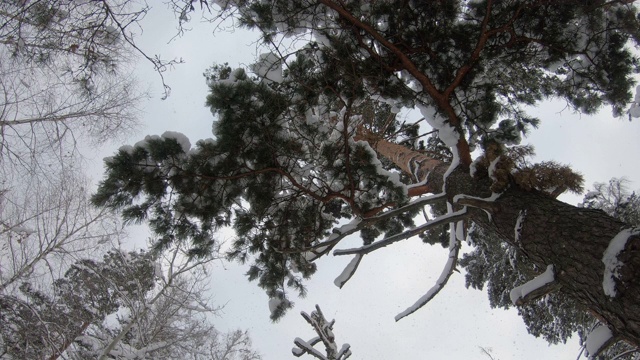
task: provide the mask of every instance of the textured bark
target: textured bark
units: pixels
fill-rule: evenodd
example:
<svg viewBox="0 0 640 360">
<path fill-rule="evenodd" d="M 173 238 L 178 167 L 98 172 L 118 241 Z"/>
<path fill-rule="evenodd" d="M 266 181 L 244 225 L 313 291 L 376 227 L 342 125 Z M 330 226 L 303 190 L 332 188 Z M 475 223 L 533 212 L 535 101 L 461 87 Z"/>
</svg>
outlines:
<svg viewBox="0 0 640 360">
<path fill-rule="evenodd" d="M 413 187 L 409 189 L 409 196 L 416 196 L 428 193 L 434 193 L 439 192 L 442 188 L 442 184 L 436 185 L 436 182 L 431 181 L 431 185 L 429 185 L 429 178 L 432 173 L 435 180 L 441 179 L 449 165 L 420 153 L 409 149 L 403 146 L 380 139 L 370 139 L 365 135 L 356 136 L 355 140 L 368 140 L 369 144 L 381 155 L 390 160 L 403 171 L 412 176 L 416 183 L 421 183 L 421 185 Z"/>
<path fill-rule="evenodd" d="M 574 299 L 588 311 L 608 324 L 615 335 L 637 346 L 640 344 L 640 236 L 633 236 L 628 239 L 625 249 L 618 258 L 624 265 L 620 271 L 620 277 L 616 282 L 617 295 L 613 298 L 605 295 L 602 284 L 605 268 L 602 257 L 612 239 L 622 230 L 631 227 L 620 222 L 599 210 L 578 208 L 561 202 L 538 192 L 528 192 L 513 186 L 500 196 L 496 203 L 498 210 L 489 221 L 486 215 L 476 216 L 475 220 L 522 250 L 522 254 L 542 269 L 553 263 L 556 274 L 555 280 L 560 286 L 560 291 Z M 518 241 L 515 241 L 515 224 L 522 210 L 526 212 Z"/>
<path fill-rule="evenodd" d="M 636 346 L 640 346 L 640 236 L 636 235 L 629 238 L 625 249 L 618 258 L 624 265 L 620 270 L 620 278 L 616 280 L 617 295 L 613 298 L 605 295 L 602 284 L 605 268 L 602 258 L 612 239 L 622 230 L 630 227 L 599 210 L 579 208 L 559 201 L 542 192 L 522 190 L 514 183 L 493 202 L 469 201 L 468 205 L 476 207 L 471 209 L 471 218 L 475 223 L 499 236 L 519 249 L 521 253 L 542 270 L 552 263 L 556 274 L 555 278 L 560 291 L 572 298 L 586 310 L 609 325 L 614 335 Z M 417 171 L 426 178 L 425 188 L 433 192 L 440 192 L 443 187 L 443 176 L 448 166 L 424 155 L 382 141 L 373 147 L 383 156 L 391 160 L 405 171 L 417 172 L 405 165 L 410 161 L 420 160 L 422 168 Z M 451 202 L 456 195 L 464 194 L 481 198 L 490 197 L 491 180 L 487 177 L 473 178 L 466 169 L 460 167 L 447 176 L 446 193 Z M 518 217 L 526 211 L 519 236 L 516 240 L 515 230 Z"/>
</svg>

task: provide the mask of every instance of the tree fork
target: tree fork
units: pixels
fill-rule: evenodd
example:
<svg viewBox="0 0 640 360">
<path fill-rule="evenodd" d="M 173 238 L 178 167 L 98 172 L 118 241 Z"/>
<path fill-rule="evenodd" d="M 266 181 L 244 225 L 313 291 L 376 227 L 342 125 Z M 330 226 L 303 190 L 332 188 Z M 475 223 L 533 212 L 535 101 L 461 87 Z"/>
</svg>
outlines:
<svg viewBox="0 0 640 360">
<path fill-rule="evenodd" d="M 419 69 L 413 61 L 400 49 L 394 44 L 387 39 L 374 28 L 368 24 L 358 19 L 340 4 L 330 0 L 319 0 L 320 3 L 335 11 L 347 21 L 357 28 L 360 29 L 366 33 L 396 56 L 403 68 L 411 74 L 423 87 L 430 98 L 434 100 L 436 104 L 446 115 L 450 125 L 454 127 L 461 133 L 460 127 L 461 123 L 456 112 L 450 102 L 449 95 L 445 94 L 438 90 L 429 77 Z M 461 164 L 468 167 L 471 163 L 471 153 L 469 145 L 465 138 L 460 137 L 456 145 L 459 155 Z M 484 45 L 484 41 L 479 46 L 478 55 Z M 455 86 L 448 90 L 450 91 L 454 90 Z"/>
<path fill-rule="evenodd" d="M 471 219 L 481 227 L 498 235 L 512 245 L 522 250 L 523 255 L 542 270 L 549 264 L 554 264 L 559 290 L 573 299 L 587 311 L 606 322 L 616 336 L 636 346 L 640 345 L 640 268 L 640 235 L 631 235 L 618 259 L 623 264 L 616 282 L 617 295 L 613 298 L 605 295 L 602 284 L 605 268 L 602 258 L 612 239 L 623 229 L 631 227 L 598 210 L 579 208 L 562 202 L 544 193 L 535 190 L 527 191 L 520 188 L 514 183 L 494 201 L 493 209 L 499 209 L 489 216 L 481 209 L 469 209 Z M 404 171 L 408 171 L 407 159 L 420 159 L 424 161 L 417 173 L 430 175 L 425 179 L 424 187 L 432 191 L 443 188 L 443 175 L 448 165 L 399 145 L 380 140 L 372 145 L 379 154 L 392 161 Z M 491 194 L 489 178 L 473 178 L 468 172 L 458 168 L 451 172 L 445 181 L 447 197 L 452 203 L 455 195 L 466 195 L 487 199 Z M 517 240 L 514 229 L 523 210 L 527 214 L 521 221 L 522 227 Z"/>
</svg>

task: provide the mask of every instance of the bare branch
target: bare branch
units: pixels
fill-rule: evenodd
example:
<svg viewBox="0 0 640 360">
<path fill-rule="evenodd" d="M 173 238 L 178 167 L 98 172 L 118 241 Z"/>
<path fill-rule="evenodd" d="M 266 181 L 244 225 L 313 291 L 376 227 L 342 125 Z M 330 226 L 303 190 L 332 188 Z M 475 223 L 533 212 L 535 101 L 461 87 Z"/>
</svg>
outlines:
<svg viewBox="0 0 640 360">
<path fill-rule="evenodd" d="M 309 251 L 314 257 L 309 261 L 312 261 L 327 253 L 338 243 L 347 236 L 355 233 L 367 227 L 377 223 L 400 215 L 406 212 L 438 202 L 446 198 L 446 193 L 440 193 L 430 196 L 422 197 L 396 209 L 390 210 L 374 216 L 355 221 L 349 224 L 333 230 L 333 234 L 329 236 L 326 240 L 312 246 Z"/>
<path fill-rule="evenodd" d="M 364 255 L 397 242 L 413 237 L 431 228 L 447 223 L 465 219 L 469 216 L 465 207 L 464 209 L 438 217 L 425 224 L 404 232 L 373 243 L 369 245 L 367 245 L 357 248 L 338 250 L 334 251 L 334 255 L 338 256 L 345 255 L 361 254 Z"/>
<path fill-rule="evenodd" d="M 450 225 L 449 255 L 448 260 L 434 286 L 413 305 L 401 313 L 395 316 L 395 320 L 398 321 L 407 316 L 413 313 L 424 306 L 436 296 L 445 286 L 456 267 L 460 248 L 461 241 L 456 237 L 457 232 L 456 230 L 456 226 L 463 226 L 462 222 L 456 225 L 452 221 Z"/>
<path fill-rule="evenodd" d="M 327 321 L 318 305 L 316 305 L 316 310 L 310 314 L 300 312 L 304 319 L 311 325 L 318 336 L 307 342 L 299 338 L 295 338 L 294 342 L 298 347 L 292 349 L 293 356 L 300 357 L 306 353 L 320 360 L 345 360 L 351 356 L 350 345 L 344 344 L 339 350 L 335 341 L 335 337 L 332 331 L 335 320 Z M 315 345 L 320 342 L 324 343 L 326 355 L 314 348 Z"/>
</svg>

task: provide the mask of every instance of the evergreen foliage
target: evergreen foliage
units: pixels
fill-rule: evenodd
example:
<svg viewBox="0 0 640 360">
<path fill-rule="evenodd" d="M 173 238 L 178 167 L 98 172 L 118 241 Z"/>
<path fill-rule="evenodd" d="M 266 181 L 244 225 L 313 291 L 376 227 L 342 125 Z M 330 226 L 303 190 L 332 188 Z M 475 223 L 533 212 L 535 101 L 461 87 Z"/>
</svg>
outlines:
<svg viewBox="0 0 640 360">
<path fill-rule="evenodd" d="M 159 238 L 156 247 L 162 249 L 174 242 L 189 242 L 192 256 L 202 256 L 216 249 L 215 230 L 231 225 L 237 233 L 228 257 L 250 263 L 248 277 L 264 288 L 272 300 L 274 321 L 290 306 L 288 287 L 304 295 L 303 280 L 316 270 L 313 260 L 329 252 L 346 235 L 359 232 L 365 247 L 341 253 L 361 255 L 414 234 L 413 220 L 420 207 L 410 202 L 410 192 L 434 182 L 429 192 L 442 190 L 440 165 L 433 165 L 425 178 L 417 178 L 410 166 L 427 163 L 427 157 L 412 156 L 414 149 L 429 154 L 438 153 L 434 163 L 451 160 L 464 175 L 471 169 L 471 150 L 483 146 L 485 167 L 465 185 L 448 183 L 444 190 L 480 187 L 474 195 L 517 189 L 549 200 L 565 190 L 581 191 L 581 177 L 567 167 L 552 162 L 532 165 L 521 159 L 533 149 L 510 147 L 540 121 L 523 110 L 553 96 L 563 99 L 578 112 L 593 113 L 607 103 L 618 117 L 631 103 L 632 76 L 640 65 L 627 44 L 640 41 L 636 8 L 627 1 L 406 1 L 402 3 L 379 1 L 275 1 L 217 1 L 223 17 L 232 14 L 246 27 L 260 31 L 265 44 L 274 49 L 247 70 L 217 64 L 205 73 L 210 90 L 206 103 L 214 114 L 213 139 L 200 140 L 192 150 L 180 136 L 150 137 L 132 147 L 125 147 L 106 162 L 107 174 L 93 198 L 93 204 L 118 210 L 127 221 L 147 222 Z M 479 288 L 487 284 L 493 306 L 510 307 L 505 291 L 542 270 L 528 262 L 502 239 L 498 240 L 485 220 L 475 232 L 475 251 L 461 262 L 471 274 L 467 284 Z M 584 330 L 584 313 L 568 298 L 548 296 L 545 308 L 535 303 L 520 310 L 532 333 L 553 342 L 564 341 L 572 332 Z M 439 141 L 416 142 L 420 129 L 395 118 L 402 108 L 418 109 L 439 136 Z M 289 54 L 276 44 L 281 36 L 301 38 Z M 492 214 L 492 204 L 467 197 L 465 203 Z M 452 216 L 457 193 L 446 193 L 450 207 L 434 210 Z M 450 256 L 455 258 L 461 237 L 449 235 Z M 392 155 L 380 162 L 375 151 L 385 147 Z M 445 232 L 436 232 L 427 242 L 443 242 Z M 330 231 L 341 221 L 353 221 Z"/>
<path fill-rule="evenodd" d="M 201 140 L 192 151 L 181 147 L 177 140 L 168 136 L 150 137 L 132 147 L 124 147 L 106 162 L 108 176 L 93 199 L 94 204 L 121 210 L 126 221 L 148 221 L 151 228 L 159 237 L 156 247 L 159 251 L 175 241 L 190 241 L 192 256 L 206 256 L 216 245 L 213 232 L 222 226 L 232 225 L 238 234 L 229 257 L 243 262 L 256 254 L 248 275 L 251 280 L 260 279 L 259 283 L 273 298 L 285 283 L 304 295 L 300 277 L 290 269 L 298 270 L 303 278 L 315 272 L 315 265 L 308 262 L 303 252 L 311 250 L 313 242 L 328 235 L 338 219 L 360 215 L 388 203 L 403 204 L 407 199 L 405 186 L 397 180 L 399 176 L 383 169 L 373 150 L 367 143 L 352 141 L 354 129 L 344 125 L 353 115 L 333 111 L 330 106 L 315 108 L 317 114 L 309 113 L 308 100 L 296 99 L 299 92 L 312 97 L 298 82 L 283 84 L 267 84 L 249 76 L 244 70 L 220 67 L 211 69 L 208 76 L 211 92 L 206 101 L 218 118 L 214 125 L 215 140 Z M 378 229 L 394 235 L 413 222 L 406 216 L 377 224 Z M 310 60 L 301 55 L 290 67 L 293 74 L 298 67 L 309 66 Z M 371 242 L 371 232 L 364 235 Z"/>
</svg>

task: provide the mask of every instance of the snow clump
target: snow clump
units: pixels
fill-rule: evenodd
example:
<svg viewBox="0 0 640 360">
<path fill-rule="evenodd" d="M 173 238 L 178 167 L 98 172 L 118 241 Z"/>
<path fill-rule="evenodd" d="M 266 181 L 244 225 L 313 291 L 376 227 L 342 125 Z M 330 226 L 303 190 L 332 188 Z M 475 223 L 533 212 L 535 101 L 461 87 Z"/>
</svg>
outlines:
<svg viewBox="0 0 640 360">
<path fill-rule="evenodd" d="M 270 53 L 264 53 L 259 56 L 259 61 L 251 66 L 252 71 L 258 75 L 259 77 L 264 78 L 266 82 L 270 82 L 281 83 L 283 80 L 283 74 L 281 60 L 276 54 Z"/>
<path fill-rule="evenodd" d="M 619 270 L 624 264 L 618 260 L 619 253 L 623 251 L 626 245 L 626 243 L 629 237 L 640 234 L 640 229 L 624 229 L 613 238 L 604 253 L 602 260 L 605 266 L 602 285 L 605 294 L 610 297 L 616 297 L 615 280 L 620 277 Z"/>
<path fill-rule="evenodd" d="M 184 153 L 188 153 L 191 148 L 191 144 L 187 136 L 179 132 L 169 131 L 167 131 L 163 133 L 161 137 L 167 139 L 175 139 L 182 148 L 183 149 Z"/>
</svg>

